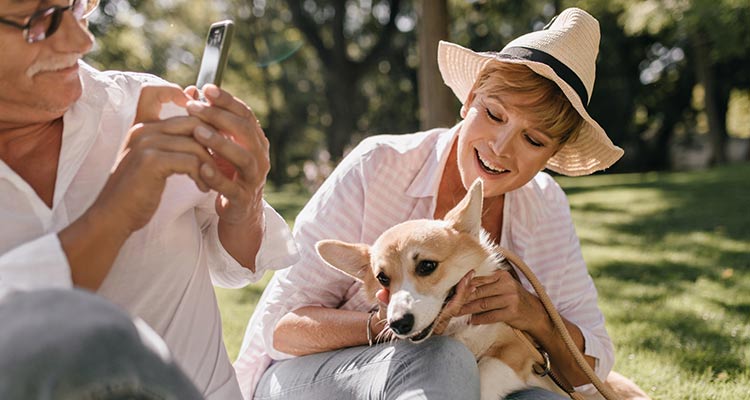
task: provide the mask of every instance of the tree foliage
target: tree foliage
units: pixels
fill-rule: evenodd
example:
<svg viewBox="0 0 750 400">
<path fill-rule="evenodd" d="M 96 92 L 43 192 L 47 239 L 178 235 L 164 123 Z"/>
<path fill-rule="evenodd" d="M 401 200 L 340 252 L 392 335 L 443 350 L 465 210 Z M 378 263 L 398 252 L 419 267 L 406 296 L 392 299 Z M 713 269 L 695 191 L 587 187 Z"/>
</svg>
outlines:
<svg viewBox="0 0 750 400">
<path fill-rule="evenodd" d="M 417 6 L 435 4 L 425 0 L 217 0 L 209 3 L 184 0 L 102 0 L 99 11 L 93 15 L 90 25 L 98 44 L 87 60 L 99 68 L 149 72 L 184 86 L 194 82 L 208 25 L 214 21 L 227 18 L 235 19 L 236 31 L 224 86 L 254 109 L 271 143 L 272 170 L 270 178 L 277 183 L 315 176 L 322 161 L 335 160 L 351 145 L 369 134 L 410 132 L 420 128 L 418 68 L 435 68 L 422 60 L 432 56 L 419 53 L 416 26 L 436 22 L 420 19 Z M 589 109 L 615 142 L 626 149 L 626 157 L 612 169 L 621 171 L 663 169 L 669 166 L 670 145 L 705 130 L 710 131 L 717 149 L 727 137 L 726 116 L 732 91 L 746 93 L 750 87 L 750 3 L 743 0 L 529 0 L 446 0 L 448 7 L 448 39 L 479 51 L 497 51 L 516 36 L 543 27 L 551 17 L 567 6 L 583 7 L 599 19 L 602 35 L 596 85 Z M 458 118 L 459 102 L 453 99 L 455 107 L 447 120 Z M 714 159 L 720 163 L 724 158 L 719 149 Z"/>
</svg>

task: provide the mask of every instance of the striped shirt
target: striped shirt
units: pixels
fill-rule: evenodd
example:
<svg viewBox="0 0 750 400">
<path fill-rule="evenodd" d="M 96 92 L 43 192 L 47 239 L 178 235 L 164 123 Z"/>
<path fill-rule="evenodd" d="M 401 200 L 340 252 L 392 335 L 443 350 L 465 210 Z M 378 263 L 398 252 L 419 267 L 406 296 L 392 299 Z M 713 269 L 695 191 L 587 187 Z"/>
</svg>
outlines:
<svg viewBox="0 0 750 400">
<path fill-rule="evenodd" d="M 272 360 L 279 360 L 293 357 L 273 349 L 273 331 L 279 319 L 288 312 L 307 306 L 315 306 L 366 311 L 372 307 L 360 292 L 361 284 L 350 277 L 328 266 L 317 256 L 314 246 L 318 240 L 329 239 L 372 244 L 382 232 L 394 225 L 410 219 L 432 218 L 435 211 L 438 188 L 451 146 L 458 130 L 458 125 L 452 129 L 439 129 L 407 135 L 385 135 L 369 137 L 362 142 L 341 162 L 300 213 L 295 222 L 294 233 L 300 252 L 300 261 L 290 268 L 276 273 L 264 292 L 248 325 L 239 359 L 234 364 L 244 397 L 250 399 L 261 376 Z M 562 315 L 580 327 L 585 340 L 585 354 L 596 358 L 596 372 L 603 380 L 614 364 L 613 346 L 605 328 L 603 316 L 597 305 L 597 293 L 582 256 L 565 194 L 559 186 L 548 174 L 541 172 L 523 187 L 506 194 L 500 245 L 517 253 L 533 269 Z M 531 285 L 523 278 L 522 285 L 533 293 Z M 578 388 L 587 394 L 592 387 Z"/>
</svg>

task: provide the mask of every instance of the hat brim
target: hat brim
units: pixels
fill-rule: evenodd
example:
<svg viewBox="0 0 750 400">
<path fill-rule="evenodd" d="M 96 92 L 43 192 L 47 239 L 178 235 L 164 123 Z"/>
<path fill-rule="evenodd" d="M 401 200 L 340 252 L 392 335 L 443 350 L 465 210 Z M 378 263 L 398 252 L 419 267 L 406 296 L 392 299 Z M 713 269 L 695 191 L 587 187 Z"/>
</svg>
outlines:
<svg viewBox="0 0 750 400">
<path fill-rule="evenodd" d="M 495 53 L 478 53 L 453 43 L 441 41 L 438 52 L 438 65 L 444 81 L 463 104 L 467 99 L 470 91 L 483 68 L 490 62 L 498 62 L 525 65 L 538 74 L 554 82 L 559 87 L 575 109 L 584 120 L 584 124 L 575 140 L 567 143 L 552 157 L 548 161 L 547 168 L 558 173 L 570 176 L 587 175 L 608 168 L 623 156 L 624 151 L 613 144 L 602 127 L 589 115 L 575 90 L 566 82 L 556 74 L 553 68 L 543 63 L 517 58 L 501 58 Z"/>
</svg>

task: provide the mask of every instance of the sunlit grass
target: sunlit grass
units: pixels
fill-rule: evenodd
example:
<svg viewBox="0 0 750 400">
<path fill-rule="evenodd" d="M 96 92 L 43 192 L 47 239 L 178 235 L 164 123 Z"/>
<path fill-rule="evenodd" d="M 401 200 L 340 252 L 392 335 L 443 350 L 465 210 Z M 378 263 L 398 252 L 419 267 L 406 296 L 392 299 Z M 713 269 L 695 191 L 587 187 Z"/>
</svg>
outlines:
<svg viewBox="0 0 750 400">
<path fill-rule="evenodd" d="M 656 399 L 747 399 L 750 388 L 750 215 L 750 165 L 736 165 L 704 172 L 607 175 L 578 178 L 557 178 L 568 194 L 585 258 L 599 291 L 599 301 L 617 350 L 616 369 L 635 380 Z M 237 355 L 247 321 L 270 275 L 266 275 L 264 281 L 241 290 L 217 290 L 223 317 L 224 335 L 231 358 Z M 308 198 L 298 190 L 287 188 L 280 191 L 269 191 L 267 198 L 290 222 Z"/>
<path fill-rule="evenodd" d="M 583 178 L 558 178 L 568 194 L 584 254 L 600 294 L 600 305 L 607 319 L 608 328 L 616 346 L 617 356 L 616 369 L 633 378 L 656 399 L 726 399 L 747 398 L 750 387 L 750 218 L 748 214 L 750 202 L 750 165 L 741 165 L 694 173 L 606 175 Z"/>
</svg>

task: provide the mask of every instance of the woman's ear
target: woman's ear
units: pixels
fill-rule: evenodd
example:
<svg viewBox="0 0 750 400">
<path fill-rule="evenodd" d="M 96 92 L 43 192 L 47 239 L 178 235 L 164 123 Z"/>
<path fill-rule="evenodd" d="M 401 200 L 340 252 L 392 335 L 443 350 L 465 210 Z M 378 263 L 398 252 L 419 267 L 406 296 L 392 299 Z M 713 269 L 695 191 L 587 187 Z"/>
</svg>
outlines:
<svg viewBox="0 0 750 400">
<path fill-rule="evenodd" d="M 473 102 L 475 97 L 475 94 L 472 90 L 468 95 L 466 100 L 463 104 L 460 110 L 460 115 L 462 119 L 465 119 L 469 108 Z"/>
</svg>

